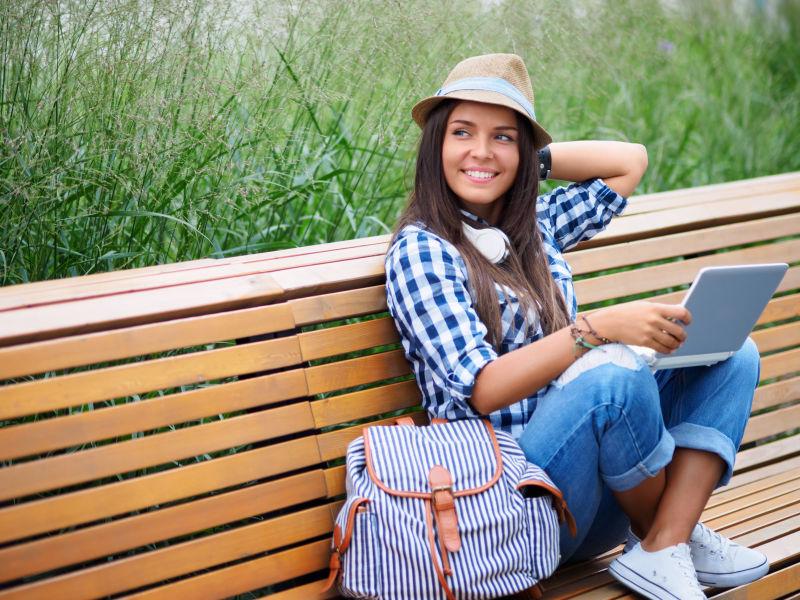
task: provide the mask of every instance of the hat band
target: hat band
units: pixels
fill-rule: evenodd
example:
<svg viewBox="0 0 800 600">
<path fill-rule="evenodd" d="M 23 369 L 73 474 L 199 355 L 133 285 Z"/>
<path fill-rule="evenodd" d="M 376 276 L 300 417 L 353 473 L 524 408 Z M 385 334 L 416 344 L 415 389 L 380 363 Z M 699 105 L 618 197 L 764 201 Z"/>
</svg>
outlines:
<svg viewBox="0 0 800 600">
<path fill-rule="evenodd" d="M 489 91 L 498 93 L 507 97 L 521 106 L 527 113 L 532 120 L 536 121 L 534 110 L 532 105 L 524 95 L 512 84 L 505 79 L 492 77 L 472 77 L 459 80 L 451 84 L 441 88 L 436 92 L 435 96 L 444 96 L 457 91 Z"/>
</svg>

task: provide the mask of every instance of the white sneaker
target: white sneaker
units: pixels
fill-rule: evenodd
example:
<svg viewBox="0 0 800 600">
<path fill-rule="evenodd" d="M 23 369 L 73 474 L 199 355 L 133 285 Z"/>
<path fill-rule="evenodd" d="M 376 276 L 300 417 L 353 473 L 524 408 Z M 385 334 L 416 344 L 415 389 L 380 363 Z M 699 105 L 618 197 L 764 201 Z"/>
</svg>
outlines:
<svg viewBox="0 0 800 600">
<path fill-rule="evenodd" d="M 768 558 L 760 552 L 737 544 L 699 522 L 695 527 L 688 543 L 698 581 L 702 584 L 715 587 L 734 587 L 754 581 L 766 575 L 769 570 Z M 628 552 L 641 540 L 629 529 L 627 541 L 623 552 Z"/>
<path fill-rule="evenodd" d="M 706 596 L 702 591 L 697 580 L 692 562 L 688 544 L 679 544 L 654 552 L 646 552 L 638 542 L 634 547 L 613 561 L 608 568 L 611 575 L 628 588 L 652 600 L 705 600 Z"/>
</svg>

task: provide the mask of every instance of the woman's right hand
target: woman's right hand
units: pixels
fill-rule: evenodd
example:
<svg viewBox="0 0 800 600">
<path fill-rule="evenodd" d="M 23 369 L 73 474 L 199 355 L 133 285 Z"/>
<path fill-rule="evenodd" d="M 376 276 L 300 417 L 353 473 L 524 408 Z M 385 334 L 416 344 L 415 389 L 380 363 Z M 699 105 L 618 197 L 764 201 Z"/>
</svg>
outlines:
<svg viewBox="0 0 800 600">
<path fill-rule="evenodd" d="M 648 347 L 662 353 L 668 354 L 679 348 L 686 338 L 685 326 L 691 322 L 691 314 L 685 307 L 678 305 L 639 301 L 603 308 L 588 315 L 592 326 L 599 335 L 621 343 Z M 577 325 L 582 329 L 580 321 Z"/>
</svg>

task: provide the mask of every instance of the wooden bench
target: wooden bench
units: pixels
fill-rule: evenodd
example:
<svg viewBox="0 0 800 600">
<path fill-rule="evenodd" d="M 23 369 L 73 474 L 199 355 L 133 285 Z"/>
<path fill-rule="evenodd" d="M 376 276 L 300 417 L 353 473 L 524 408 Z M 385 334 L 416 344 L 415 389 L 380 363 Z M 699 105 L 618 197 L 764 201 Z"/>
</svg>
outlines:
<svg viewBox="0 0 800 600">
<path fill-rule="evenodd" d="M 0 599 L 118 596 L 194 598 L 273 594 L 277 600 L 315 598 L 325 578 L 332 521 L 343 497 L 343 456 L 348 442 L 359 435 L 365 420 L 381 423 L 404 411 L 423 424 L 418 392 L 385 306 L 383 260 L 388 237 L 383 236 L 222 260 L 203 260 L 0 288 L 0 552 Z M 762 380 L 732 482 L 712 496 L 703 520 L 739 542 L 760 548 L 771 558 L 772 574 L 746 589 L 715 593 L 714 598 L 778 598 L 800 590 L 800 226 L 800 172 L 632 198 L 629 210 L 596 239 L 569 254 L 582 307 L 645 295 L 676 302 L 700 266 L 787 260 L 792 266 L 753 335 L 762 354 Z M 547 598 L 630 598 L 604 571 L 614 553 L 560 570 L 547 584 Z"/>
</svg>

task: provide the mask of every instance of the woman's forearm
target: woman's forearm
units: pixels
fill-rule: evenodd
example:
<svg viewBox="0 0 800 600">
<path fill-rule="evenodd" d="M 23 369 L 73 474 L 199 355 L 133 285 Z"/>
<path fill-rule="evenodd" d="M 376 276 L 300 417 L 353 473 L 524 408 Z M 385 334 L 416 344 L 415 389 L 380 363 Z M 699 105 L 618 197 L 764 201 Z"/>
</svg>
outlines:
<svg viewBox="0 0 800 600">
<path fill-rule="evenodd" d="M 569 142 L 554 142 L 549 145 L 551 153 L 551 178 L 567 181 L 582 181 L 596 177 L 602 178 L 606 184 L 624 197 L 631 196 L 647 168 L 648 161 L 646 148 L 642 144 L 613 141 L 571 141 Z"/>
<path fill-rule="evenodd" d="M 532 395 L 561 374 L 575 359 L 574 349 L 575 345 L 568 326 L 528 345 L 498 357 L 483 368 L 478 375 L 470 401 L 474 409 L 483 414 L 488 414 Z"/>
</svg>

